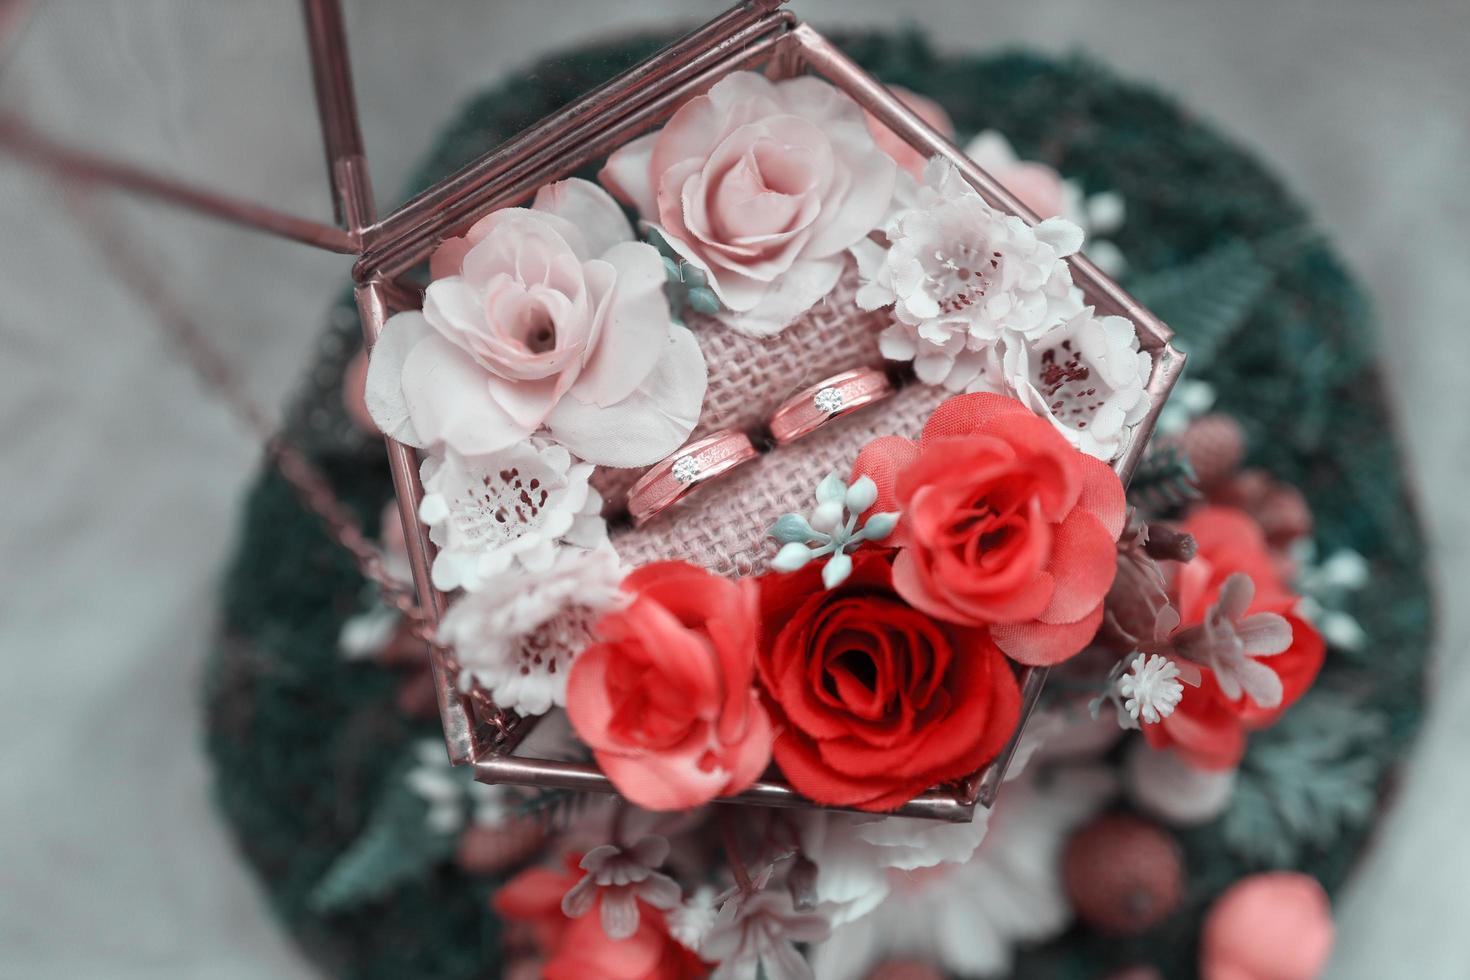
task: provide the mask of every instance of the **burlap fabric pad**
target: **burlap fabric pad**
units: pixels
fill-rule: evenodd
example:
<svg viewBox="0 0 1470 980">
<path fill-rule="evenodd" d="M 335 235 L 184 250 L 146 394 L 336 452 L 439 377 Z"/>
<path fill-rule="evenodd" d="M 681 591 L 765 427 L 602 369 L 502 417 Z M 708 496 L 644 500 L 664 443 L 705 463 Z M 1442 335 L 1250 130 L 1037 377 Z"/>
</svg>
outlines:
<svg viewBox="0 0 1470 980">
<path fill-rule="evenodd" d="M 614 531 L 613 541 L 626 562 L 635 566 L 663 558 L 685 559 L 729 576 L 760 572 L 775 548 L 764 532 L 781 513 L 810 511 L 816 484 L 831 470 L 846 479 L 859 449 L 870 439 L 887 433 L 916 438 L 928 416 L 947 392 L 917 382 L 906 385 L 894 396 L 827 423 L 805 437 L 783 447 L 771 446 L 764 454 L 700 488 L 641 527 Z M 771 414 L 786 398 L 838 372 L 862 366 L 884 366 L 876 336 L 888 322 L 886 312 L 863 312 L 852 302 L 857 283 L 852 263 L 832 293 L 776 337 L 760 339 L 743 336 L 708 316 L 690 319 L 709 368 L 709 384 L 701 418 L 691 440 L 725 428 L 757 433 L 757 446 L 767 442 L 759 436 Z M 628 491 L 640 471 L 603 469 L 594 478 L 610 514 L 623 511 Z"/>
</svg>

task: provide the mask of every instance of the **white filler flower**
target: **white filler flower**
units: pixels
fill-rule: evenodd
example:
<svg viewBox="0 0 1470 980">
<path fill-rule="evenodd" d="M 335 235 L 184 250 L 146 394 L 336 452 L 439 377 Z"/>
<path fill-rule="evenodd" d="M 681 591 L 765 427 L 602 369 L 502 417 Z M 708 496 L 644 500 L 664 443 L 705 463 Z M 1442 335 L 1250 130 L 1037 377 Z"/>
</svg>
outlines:
<svg viewBox="0 0 1470 980">
<path fill-rule="evenodd" d="M 536 716 L 565 703 L 567 673 L 573 658 L 588 643 L 590 626 L 599 614 L 623 602 L 619 587 L 624 571 L 610 544 L 593 550 L 561 548 L 547 568 L 535 570 L 512 569 L 486 581 L 483 590 L 465 593 L 451 605 L 439 628 L 438 639 L 453 649 L 462 667 L 461 684 L 478 681 L 500 706 Z"/>
<path fill-rule="evenodd" d="M 473 592 L 517 563 L 530 570 L 543 570 L 551 564 L 559 544 L 565 543 L 590 550 L 608 540 L 600 495 L 587 484 L 594 466 L 576 461 L 565 448 L 543 439 L 531 438 L 494 453 L 467 457 L 452 451 L 425 459 L 420 472 L 425 492 L 420 508 L 420 518 L 429 526 L 431 539 L 440 549 L 431 571 L 435 586 L 442 590 L 465 589 Z"/>
<path fill-rule="evenodd" d="M 1064 259 L 1080 249 L 1084 235 L 1078 226 L 1062 218 L 1052 218 L 1032 226 L 987 204 L 949 162 L 937 157 L 925 167 L 925 184 L 917 190 L 912 205 L 898 210 L 885 225 L 888 249 L 869 242 L 856 250 L 864 283 L 855 300 L 864 310 L 893 306 L 894 323 L 881 335 L 882 352 L 892 360 L 912 360 L 920 380 L 962 391 L 982 369 L 983 357 L 1007 333 L 1035 337 L 1082 309 L 1082 302 Z"/>
</svg>

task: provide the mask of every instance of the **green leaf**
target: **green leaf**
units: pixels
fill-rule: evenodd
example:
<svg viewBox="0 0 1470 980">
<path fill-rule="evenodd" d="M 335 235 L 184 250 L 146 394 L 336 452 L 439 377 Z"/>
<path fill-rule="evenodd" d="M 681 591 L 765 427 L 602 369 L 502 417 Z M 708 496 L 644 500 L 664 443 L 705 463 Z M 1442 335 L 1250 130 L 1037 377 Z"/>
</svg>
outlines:
<svg viewBox="0 0 1470 980">
<path fill-rule="evenodd" d="M 1235 793 L 1223 818 L 1222 833 L 1227 848 L 1238 857 L 1259 865 L 1279 867 L 1297 864 L 1304 851 L 1326 848 L 1341 834 L 1370 820 L 1377 802 L 1376 784 L 1384 762 L 1377 750 L 1387 733 L 1387 719 L 1379 712 L 1365 710 L 1355 698 L 1332 690 L 1312 690 L 1272 728 L 1253 735 L 1238 776 Z"/>
<path fill-rule="evenodd" d="M 1176 344 L 1188 354 L 1192 372 L 1207 370 L 1215 355 L 1247 321 L 1273 281 L 1281 264 L 1299 251 L 1312 237 L 1309 231 L 1291 230 L 1253 244 L 1240 240 L 1230 240 L 1185 265 L 1167 269 L 1133 283 L 1130 292 L 1177 333 Z"/>
<path fill-rule="evenodd" d="M 1164 516 L 1200 496 L 1193 468 L 1186 456 L 1176 446 L 1166 445 L 1149 451 L 1135 472 L 1127 489 L 1128 501 L 1151 515 Z"/>
<path fill-rule="evenodd" d="M 397 885 L 421 876 L 453 854 L 458 834 L 437 832 L 428 825 L 428 803 L 412 790 L 405 777 L 410 765 L 401 764 L 388 781 L 363 832 L 332 864 L 313 890 L 310 901 L 314 910 L 321 913 L 345 911 L 386 895 Z"/>
<path fill-rule="evenodd" d="M 533 817 L 540 820 L 545 827 L 554 829 L 563 827 L 598 795 L 564 788 L 549 788 L 535 791 L 517 804 L 514 811 L 517 817 Z"/>
</svg>

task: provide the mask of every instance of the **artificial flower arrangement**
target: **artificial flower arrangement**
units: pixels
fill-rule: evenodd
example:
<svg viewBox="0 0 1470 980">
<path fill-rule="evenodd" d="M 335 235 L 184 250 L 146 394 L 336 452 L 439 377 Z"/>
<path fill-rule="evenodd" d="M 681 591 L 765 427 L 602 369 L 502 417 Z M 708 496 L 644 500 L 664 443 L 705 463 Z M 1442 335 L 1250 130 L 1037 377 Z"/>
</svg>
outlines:
<svg viewBox="0 0 1470 980">
<path fill-rule="evenodd" d="M 1245 488 L 1217 416 L 1177 424 L 1155 452 L 1200 468 L 1209 499 L 1129 500 L 1119 473 L 1136 466 L 1180 365 L 1126 316 L 1101 311 L 1072 278 L 1085 235 L 1117 227 L 1122 202 L 1082 194 L 1047 168 L 1018 161 L 998 133 L 981 134 L 969 149 L 1039 220 L 1032 222 L 987 200 L 946 155 L 924 156 L 826 80 L 736 71 L 682 104 L 662 126 L 613 150 L 596 176 L 542 185 L 526 206 L 495 210 L 434 251 L 422 308 L 390 318 L 367 366 L 365 408 L 381 431 L 421 453 L 419 517 L 436 547 L 431 581 L 451 597 L 437 633 L 465 697 L 516 717 L 522 754 L 599 772 L 618 796 L 582 798 L 568 785 L 483 787 L 461 857 L 488 870 L 526 865 L 493 899 L 517 932 L 523 970 L 548 977 L 861 977 L 882 960 L 918 955 L 962 976 L 1002 971 L 1013 944 L 1057 934 L 1073 915 L 1117 905 L 1064 881 L 1062 848 L 1119 788 L 1099 756 L 1132 730 L 1126 789 L 1163 818 L 1189 824 L 1220 810 L 1250 732 L 1272 724 L 1313 683 L 1326 649 L 1292 587 L 1291 539 L 1270 536 L 1289 489 Z M 733 364 L 708 353 L 757 350 L 776 358 L 813 317 L 864 318 L 884 364 L 857 363 L 758 409 L 765 425 L 710 426 L 708 399 Z M 411 776 L 453 825 L 459 790 L 428 761 Z M 1025 728 L 1047 668 L 1061 689 Z M 709 533 L 704 513 L 761 510 Z M 1094 238 L 1086 252 L 1116 271 L 1123 257 Z M 980 789 L 984 774 L 1011 780 L 993 807 Z M 554 829 L 525 830 L 528 812 L 560 811 Z M 938 107 L 900 95 L 944 136 Z M 939 821 L 917 799 L 956 800 Z M 739 799 L 816 809 L 732 808 Z"/>
</svg>

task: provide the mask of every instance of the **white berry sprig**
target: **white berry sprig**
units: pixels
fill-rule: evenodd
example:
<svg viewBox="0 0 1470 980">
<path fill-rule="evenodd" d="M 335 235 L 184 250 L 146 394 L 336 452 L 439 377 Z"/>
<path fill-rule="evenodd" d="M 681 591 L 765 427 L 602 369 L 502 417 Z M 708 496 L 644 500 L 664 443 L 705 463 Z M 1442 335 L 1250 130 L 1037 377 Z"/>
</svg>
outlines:
<svg viewBox="0 0 1470 980">
<path fill-rule="evenodd" d="M 877 498 L 877 486 L 871 478 L 863 475 L 851 484 L 845 484 L 834 472 L 827 475 L 818 485 L 815 492 L 817 504 L 809 519 L 797 513 L 787 513 L 778 519 L 767 534 L 783 544 L 772 562 L 772 567 L 781 572 L 796 571 L 812 560 L 827 559 L 822 571 L 823 587 L 830 589 L 840 585 L 850 575 L 853 563 L 848 551 L 867 541 L 883 540 L 892 532 L 900 516 L 899 512 L 882 512 L 871 515 L 865 524 L 859 525 L 860 516 L 873 505 Z"/>
</svg>

